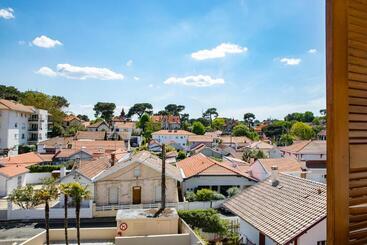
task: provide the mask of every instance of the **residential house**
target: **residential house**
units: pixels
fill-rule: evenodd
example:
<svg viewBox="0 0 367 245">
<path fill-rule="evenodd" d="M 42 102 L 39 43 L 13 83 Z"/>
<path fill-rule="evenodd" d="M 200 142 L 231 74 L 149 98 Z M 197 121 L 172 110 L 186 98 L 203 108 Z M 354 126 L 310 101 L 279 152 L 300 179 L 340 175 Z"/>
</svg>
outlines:
<svg viewBox="0 0 367 245">
<path fill-rule="evenodd" d="M 160 143 L 155 140 L 151 139 L 148 145 L 149 152 L 150 151 L 156 153 L 160 153 L 162 151 L 162 147 Z"/>
<path fill-rule="evenodd" d="M 185 151 L 189 150 L 188 140 L 189 136 L 193 136 L 194 134 L 190 132 L 183 130 L 161 130 L 156 132 L 152 133 L 152 138 L 160 144 L 169 144 L 179 150 L 185 150 Z"/>
<path fill-rule="evenodd" d="M 243 188 L 255 184 L 257 181 L 246 173 L 237 168 L 233 167 L 230 163 L 217 161 L 200 153 L 199 154 L 192 156 L 180 161 L 176 165 L 181 171 L 183 182 L 182 186 L 183 192 L 192 191 L 196 191 L 197 189 L 208 188 L 212 189 L 225 195 L 227 194 L 226 191 L 231 187 L 236 187 Z"/>
<path fill-rule="evenodd" d="M 107 140 L 107 132 L 105 131 L 77 131 L 77 132 L 74 138 L 76 140 L 91 140 L 95 141 L 96 140 Z"/>
<path fill-rule="evenodd" d="M 94 132 L 98 131 L 109 132 L 110 130 L 110 128 L 107 122 L 103 120 L 99 121 L 95 122 L 97 123 L 91 124 L 86 127 L 87 131 L 91 131 Z"/>
<path fill-rule="evenodd" d="M 252 141 L 248 138 L 244 136 L 238 136 L 224 135 L 219 137 L 220 143 L 221 144 L 225 146 L 231 147 L 237 150 L 244 147 L 250 143 L 252 143 Z"/>
<path fill-rule="evenodd" d="M 69 149 L 78 150 L 83 149 L 87 151 L 92 154 L 94 158 L 102 157 L 105 156 L 109 156 L 114 152 L 118 150 L 122 150 L 126 151 L 126 145 L 124 141 L 114 141 L 110 140 L 102 141 L 88 141 L 78 140 L 74 140 L 70 142 L 69 141 L 68 147 Z"/>
<path fill-rule="evenodd" d="M 201 144 L 196 147 L 190 150 L 190 154 L 193 155 L 199 154 L 200 153 L 208 157 L 216 158 L 218 159 L 222 159 L 224 155 L 223 153 L 212 148 L 208 147 L 203 144 Z"/>
<path fill-rule="evenodd" d="M 292 157 L 297 159 L 300 161 L 305 162 L 305 166 L 307 170 L 307 178 L 309 178 L 319 182 L 326 183 L 326 178 L 327 174 L 326 167 L 327 162 L 326 141 L 322 140 L 310 140 L 308 141 L 298 141 L 293 144 L 289 146 L 284 147 L 280 147 L 279 150 L 281 153 L 282 157 Z"/>
<path fill-rule="evenodd" d="M 161 129 L 166 130 L 176 130 L 181 128 L 180 116 L 168 115 L 153 115 L 151 118 L 152 122 L 161 124 Z"/>
<path fill-rule="evenodd" d="M 271 174 L 271 169 L 274 165 L 275 166 L 277 167 L 279 172 L 283 173 L 287 173 L 289 174 L 291 173 L 300 177 L 305 176 L 305 172 L 303 171 L 302 164 L 301 162 L 294 158 L 276 158 L 274 159 L 257 159 L 251 166 L 249 170 L 249 174 L 253 177 L 260 181 L 262 181 L 268 178 Z"/>
<path fill-rule="evenodd" d="M 83 149 L 61 149 L 57 151 L 53 158 L 53 163 L 56 164 L 61 164 L 65 162 L 72 161 L 76 162 L 82 160 L 90 160 L 93 158 L 93 154 L 82 148 Z"/>
<path fill-rule="evenodd" d="M 327 137 L 327 133 L 326 129 L 321 130 L 317 135 L 317 138 L 320 140 L 326 140 Z"/>
<path fill-rule="evenodd" d="M 63 123 L 62 124 L 64 128 L 67 128 L 73 126 L 81 126 L 83 122 L 81 119 L 74 115 L 70 114 L 70 115 L 65 116 L 63 120 Z"/>
<path fill-rule="evenodd" d="M 188 143 L 191 150 L 199 145 L 203 144 L 208 147 L 213 147 L 217 142 L 216 138 L 211 136 L 205 135 L 190 135 L 188 138 Z"/>
<path fill-rule="evenodd" d="M 74 140 L 73 137 L 55 137 L 39 142 L 37 145 L 37 152 L 42 154 L 44 153 L 55 154 L 58 149 L 68 148 Z"/>
<path fill-rule="evenodd" d="M 0 102 L 0 148 L 2 151 L 2 155 L 17 155 L 19 145 L 26 145 L 28 136 L 28 120 L 33 111 L 30 107 L 11 101 L 1 99 Z"/>
<path fill-rule="evenodd" d="M 94 178 L 95 194 L 95 201 L 96 205 L 129 204 L 147 204 L 161 201 L 161 178 L 162 160 L 156 156 L 146 151 L 142 151 L 133 155 L 128 159 L 113 165 L 113 166 L 104 170 L 98 176 Z M 172 165 L 168 164 L 166 166 L 166 201 L 169 203 L 178 202 L 178 185 L 182 180 L 182 179 L 179 169 Z"/>
<path fill-rule="evenodd" d="M 119 120 L 114 120 L 113 119 L 112 124 L 111 134 L 109 135 L 109 139 L 116 140 L 122 140 L 126 142 L 126 143 L 130 143 L 130 146 L 135 147 L 137 147 L 141 145 L 141 143 L 142 139 L 140 135 L 141 133 L 141 129 L 136 128 L 136 122 L 132 121 L 126 121 L 128 120 L 123 121 Z"/>
<path fill-rule="evenodd" d="M 20 165 L 29 166 L 37 164 L 49 164 L 52 162 L 53 154 L 41 154 L 34 152 L 28 152 L 30 153 L 18 154 L 20 155 L 11 156 L 0 158 L 0 165 L 3 166 L 16 165 Z"/>
<path fill-rule="evenodd" d="M 2 167 L 0 167 L 0 197 L 3 197 L 9 195 L 12 191 L 18 187 L 23 187 L 26 183 L 26 175 L 29 171 L 26 167 L 25 165 L 19 165 L 15 164 L 17 165 L 10 165 Z"/>
<path fill-rule="evenodd" d="M 266 142 L 262 141 L 254 141 L 256 142 L 249 143 L 245 148 L 253 150 L 259 150 L 265 153 L 266 156 L 269 156 L 269 152 L 274 148 L 275 148 L 275 146 Z"/>
<path fill-rule="evenodd" d="M 271 177 L 257 184 L 245 189 L 239 194 L 226 201 L 223 206 L 240 218 L 240 227 L 239 232 L 242 238 L 242 244 L 259 244 L 263 245 L 278 244 L 282 245 L 289 244 L 297 245 L 322 244 L 326 244 L 326 185 L 305 179 L 281 173 L 278 174 L 275 166 Z"/>
</svg>

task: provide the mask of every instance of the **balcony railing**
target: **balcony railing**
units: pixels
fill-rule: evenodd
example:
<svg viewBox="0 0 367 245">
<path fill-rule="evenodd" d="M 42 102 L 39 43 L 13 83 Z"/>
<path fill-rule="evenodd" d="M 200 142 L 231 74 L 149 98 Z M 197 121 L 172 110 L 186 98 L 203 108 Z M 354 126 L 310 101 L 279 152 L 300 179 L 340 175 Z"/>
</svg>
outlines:
<svg viewBox="0 0 367 245">
<path fill-rule="evenodd" d="M 37 131 L 40 129 L 37 127 L 31 127 L 27 130 L 31 132 Z"/>
</svg>

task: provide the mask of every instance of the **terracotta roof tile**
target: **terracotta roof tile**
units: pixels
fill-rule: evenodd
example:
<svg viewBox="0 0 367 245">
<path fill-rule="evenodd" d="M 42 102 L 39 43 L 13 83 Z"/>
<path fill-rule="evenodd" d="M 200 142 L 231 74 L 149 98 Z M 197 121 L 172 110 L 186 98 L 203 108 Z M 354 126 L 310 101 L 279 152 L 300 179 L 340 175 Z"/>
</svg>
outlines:
<svg viewBox="0 0 367 245">
<path fill-rule="evenodd" d="M 68 122 L 75 120 L 82 122 L 80 121 L 83 121 L 76 116 L 71 114 L 72 115 L 68 115 L 64 117 L 63 121 Z"/>
<path fill-rule="evenodd" d="M 301 178 L 280 173 L 278 177 L 279 184 L 273 187 L 268 179 L 245 189 L 240 193 L 227 201 L 222 205 L 273 240 L 278 244 L 287 244 L 295 238 L 312 227 L 315 224 L 326 218 L 326 185 L 316 182 Z"/>
<path fill-rule="evenodd" d="M 33 113 L 34 108 L 30 106 L 26 106 L 17 102 L 3 99 L 0 99 L 0 105 L 2 105 L 1 108 L 4 109 L 12 110 L 22 112 L 29 113 Z"/>
<path fill-rule="evenodd" d="M 104 140 L 106 135 L 106 132 L 102 131 L 78 131 L 75 136 L 75 139 L 78 140 Z"/>
<path fill-rule="evenodd" d="M 40 158 L 40 154 L 34 152 L 30 152 L 28 153 L 21 154 L 14 156 L 10 156 L 2 158 L 0 158 L 0 163 L 4 164 L 5 165 L 15 164 L 19 164 L 26 165 L 27 166 L 44 162 L 44 160 L 41 156 Z"/>
<path fill-rule="evenodd" d="M 167 122 L 172 124 L 173 123 L 178 123 L 179 125 L 180 121 L 180 117 L 179 116 L 167 115 L 168 116 L 164 115 L 153 115 L 151 118 L 153 122 L 162 122 L 167 121 Z"/>
<path fill-rule="evenodd" d="M 208 143 L 213 142 L 215 138 L 211 136 L 203 135 L 190 135 L 188 138 L 188 142 L 204 142 Z"/>
<path fill-rule="evenodd" d="M 293 158 L 275 158 L 273 159 L 258 159 L 258 160 L 261 164 L 268 172 L 269 173 L 271 173 L 271 167 L 273 166 L 277 166 L 280 173 L 281 172 L 291 172 L 300 171 L 302 170 L 300 162 Z"/>
<path fill-rule="evenodd" d="M 0 175 L 3 175 L 7 177 L 15 177 L 15 176 L 29 172 L 25 165 L 21 165 L 22 164 L 18 165 L 10 165 L 3 167 L 0 168 Z"/>
<path fill-rule="evenodd" d="M 100 173 L 104 170 L 110 167 L 110 159 L 106 157 L 105 158 L 101 158 L 94 160 L 86 161 L 82 161 L 77 170 L 79 172 L 85 176 L 91 179 Z"/>
<path fill-rule="evenodd" d="M 196 135 L 188 131 L 182 130 L 161 130 L 153 133 L 151 134 L 153 135 L 189 135 L 187 136 L 192 135 Z"/>
<path fill-rule="evenodd" d="M 284 147 L 280 147 L 279 149 L 284 152 L 298 154 L 326 154 L 326 141 L 316 140 L 311 140 L 307 141 L 297 141 L 292 144 L 292 145 Z"/>
</svg>

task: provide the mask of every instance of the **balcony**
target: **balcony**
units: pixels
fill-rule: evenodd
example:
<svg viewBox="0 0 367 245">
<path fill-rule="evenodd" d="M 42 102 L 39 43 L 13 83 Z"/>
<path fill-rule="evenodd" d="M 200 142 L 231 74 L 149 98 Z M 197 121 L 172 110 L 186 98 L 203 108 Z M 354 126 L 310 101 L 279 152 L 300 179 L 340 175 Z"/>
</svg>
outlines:
<svg viewBox="0 0 367 245">
<path fill-rule="evenodd" d="M 30 132 L 36 132 L 40 129 L 37 127 L 31 127 L 27 130 Z"/>
</svg>

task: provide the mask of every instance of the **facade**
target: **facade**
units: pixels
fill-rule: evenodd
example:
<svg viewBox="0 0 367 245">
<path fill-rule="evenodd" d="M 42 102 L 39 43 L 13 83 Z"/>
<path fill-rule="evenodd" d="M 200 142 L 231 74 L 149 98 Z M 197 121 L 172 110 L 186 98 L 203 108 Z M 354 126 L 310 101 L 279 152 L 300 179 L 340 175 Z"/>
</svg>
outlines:
<svg viewBox="0 0 367 245">
<path fill-rule="evenodd" d="M 81 126 L 83 122 L 83 121 L 76 116 L 71 114 L 64 117 L 63 122 L 63 127 L 66 128 L 73 126 Z"/>
<path fill-rule="evenodd" d="M 199 189 L 205 188 L 209 188 L 225 195 L 227 195 L 226 191 L 232 187 L 237 187 L 241 189 L 245 187 L 250 186 L 256 183 L 256 180 L 243 171 L 235 167 L 230 163 L 219 162 L 200 153 L 190 157 L 178 162 L 177 166 L 180 170 L 183 178 L 183 182 L 182 187 L 184 193 L 188 191 L 195 191 Z"/>
<path fill-rule="evenodd" d="M 155 203 L 161 201 L 161 159 L 146 151 L 142 151 L 134 155 L 129 159 L 118 163 L 100 173 L 93 181 L 95 189 L 95 201 L 96 205 L 131 204 L 146 204 Z M 179 169 L 169 164 L 166 164 L 166 202 L 178 202 L 178 183 L 182 181 Z"/>
<path fill-rule="evenodd" d="M 151 118 L 151 120 L 155 123 L 160 123 L 161 125 L 161 129 L 166 130 L 175 130 L 180 129 L 181 125 L 179 116 L 167 115 L 153 115 Z"/>
<path fill-rule="evenodd" d="M 257 142 L 253 142 L 246 146 L 246 148 L 256 150 L 260 150 L 266 154 L 268 156 L 269 156 L 269 152 L 274 148 L 275 148 L 275 146 L 263 141 L 255 141 Z"/>
<path fill-rule="evenodd" d="M 152 138 L 160 144 L 169 144 L 176 148 L 176 149 L 183 150 L 189 150 L 188 140 L 189 136 L 195 135 L 193 133 L 183 130 L 161 130 L 156 132 L 152 133 Z"/>
<path fill-rule="evenodd" d="M 26 182 L 26 173 L 30 171 L 23 165 L 8 165 L 10 166 L 0 167 L 0 197 L 3 197 L 9 195 L 12 191 L 18 187 L 24 186 Z"/>
<path fill-rule="evenodd" d="M 258 244 L 262 245 L 289 244 L 297 245 L 320 244 L 326 244 L 326 185 L 305 179 L 281 173 L 275 167 L 271 177 L 255 185 L 245 189 L 239 194 L 230 199 L 223 204 L 224 207 L 236 215 L 240 217 L 240 235 L 242 236 L 244 244 Z"/>
<path fill-rule="evenodd" d="M 87 160 L 91 160 L 93 157 L 93 155 L 87 151 L 83 149 L 62 149 L 58 151 L 57 151 L 53 158 L 53 162 L 56 164 L 61 164 L 68 161 L 74 161 Z"/>
<path fill-rule="evenodd" d="M 202 144 L 208 147 L 212 147 L 216 145 L 217 142 L 216 137 L 209 136 L 207 135 L 190 135 L 188 138 L 188 143 L 190 147 L 191 150 L 198 146 Z"/>
<path fill-rule="evenodd" d="M 86 127 L 87 129 L 87 131 L 93 131 L 91 132 L 100 131 L 109 132 L 110 130 L 110 128 L 108 124 L 103 120 L 104 121 L 100 121 L 90 125 Z"/>
<path fill-rule="evenodd" d="M 49 131 L 48 112 L 45 110 L 36 109 L 30 106 L 26 106 L 16 102 L 1 99 L 0 102 L 0 154 L 7 155 L 14 155 L 18 154 L 18 149 L 20 145 L 37 144 L 41 140 L 46 140 Z"/>
</svg>

